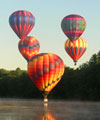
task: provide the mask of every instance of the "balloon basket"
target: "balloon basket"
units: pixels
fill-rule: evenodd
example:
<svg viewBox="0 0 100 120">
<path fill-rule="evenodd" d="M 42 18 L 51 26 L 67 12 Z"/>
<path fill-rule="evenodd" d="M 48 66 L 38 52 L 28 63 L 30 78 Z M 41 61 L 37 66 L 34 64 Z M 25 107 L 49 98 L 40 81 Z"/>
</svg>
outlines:
<svg viewBox="0 0 100 120">
<path fill-rule="evenodd" d="M 75 61 L 74 65 L 76 66 L 77 64 Z"/>
<path fill-rule="evenodd" d="M 44 96 L 44 107 L 47 107 L 48 105 L 48 101 L 47 96 Z"/>
<path fill-rule="evenodd" d="M 44 107 L 47 107 L 48 105 L 48 100 L 47 95 L 48 97 L 49 92 L 45 91 L 46 92 L 42 91 L 42 93 L 44 97 Z"/>
<path fill-rule="evenodd" d="M 77 63 L 77 60 L 74 60 L 74 64 L 76 67 Z"/>
<path fill-rule="evenodd" d="M 46 98 L 44 98 L 44 103 L 47 103 L 48 101 L 48 99 Z"/>
</svg>

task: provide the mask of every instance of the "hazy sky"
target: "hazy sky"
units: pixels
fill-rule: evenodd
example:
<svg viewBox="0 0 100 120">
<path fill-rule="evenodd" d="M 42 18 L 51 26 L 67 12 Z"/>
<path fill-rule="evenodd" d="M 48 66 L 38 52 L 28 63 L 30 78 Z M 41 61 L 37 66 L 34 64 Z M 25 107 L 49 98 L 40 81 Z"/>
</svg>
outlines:
<svg viewBox="0 0 100 120">
<path fill-rule="evenodd" d="M 9 17 L 14 11 L 21 10 L 26 10 L 31 12 L 35 17 L 35 25 L 33 29 L 29 34 L 29 36 L 33 36 L 37 38 L 40 42 L 40 49 L 39 53 L 45 53 L 43 52 L 50 53 L 54 53 L 61 57 L 63 60 L 66 66 L 73 67 L 74 67 L 74 65 L 73 61 L 67 54 L 64 49 L 64 44 L 67 39 L 68 39 L 62 31 L 61 26 L 61 22 L 63 18 L 64 17 L 70 14 L 78 14 L 84 17 L 86 21 L 87 25 L 85 30 L 81 37 L 82 37 L 87 41 L 88 47 L 88 48 L 84 55 L 80 59 L 77 64 L 77 67 L 83 63 L 84 63 L 89 60 L 92 54 L 97 53 L 100 49 L 100 0 L 0 0 L 0 68 L 9 69 L 7 70 L 16 69 L 18 66 L 22 69 L 27 69 L 27 64 L 26 60 L 22 57 L 18 49 L 18 45 L 19 39 L 17 36 L 10 27 L 9 22 Z"/>
</svg>

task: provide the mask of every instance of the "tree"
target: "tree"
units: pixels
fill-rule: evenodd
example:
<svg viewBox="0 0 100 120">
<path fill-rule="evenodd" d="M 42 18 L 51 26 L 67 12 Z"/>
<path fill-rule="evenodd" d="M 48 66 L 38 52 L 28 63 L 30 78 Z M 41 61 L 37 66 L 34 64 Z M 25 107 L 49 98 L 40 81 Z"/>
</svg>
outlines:
<svg viewBox="0 0 100 120">
<path fill-rule="evenodd" d="M 97 59 L 96 63 L 99 64 L 100 64 L 100 50 L 97 54 Z"/>
<path fill-rule="evenodd" d="M 89 61 L 89 65 L 92 66 L 90 65 L 95 65 L 97 61 L 97 55 L 95 54 L 93 54 Z"/>
</svg>

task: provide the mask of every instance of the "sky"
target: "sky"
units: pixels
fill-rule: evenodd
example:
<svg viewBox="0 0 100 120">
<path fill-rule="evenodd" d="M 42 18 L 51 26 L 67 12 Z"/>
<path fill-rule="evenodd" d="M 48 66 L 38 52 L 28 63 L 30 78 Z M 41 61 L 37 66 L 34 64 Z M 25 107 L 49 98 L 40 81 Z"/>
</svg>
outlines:
<svg viewBox="0 0 100 120">
<path fill-rule="evenodd" d="M 13 70 L 17 68 L 18 67 L 22 69 L 27 70 L 27 63 L 25 59 L 23 58 L 18 49 L 18 43 L 20 39 L 17 36 L 11 28 L 9 24 L 9 16 L 14 12 L 18 10 L 26 10 L 32 13 L 35 17 L 35 25 L 31 32 L 30 32 L 28 36 L 33 36 L 39 40 L 40 44 L 40 49 L 39 53 L 54 53 L 61 57 L 63 59 L 65 66 L 67 66 L 73 68 L 79 67 L 79 66 L 88 61 L 93 54 L 98 52 L 100 49 L 100 0 L 72 0 L 4 0 L 0 0 L 0 68 L 3 68 L 9 70 Z M 78 14 L 84 17 L 86 21 L 86 28 L 84 32 L 81 36 L 83 38 L 87 41 L 88 47 L 86 51 L 82 57 L 78 60 L 77 66 L 74 66 L 73 60 L 69 57 L 64 48 L 65 41 L 68 39 L 62 31 L 61 26 L 61 22 L 63 18 L 70 14 Z"/>
</svg>

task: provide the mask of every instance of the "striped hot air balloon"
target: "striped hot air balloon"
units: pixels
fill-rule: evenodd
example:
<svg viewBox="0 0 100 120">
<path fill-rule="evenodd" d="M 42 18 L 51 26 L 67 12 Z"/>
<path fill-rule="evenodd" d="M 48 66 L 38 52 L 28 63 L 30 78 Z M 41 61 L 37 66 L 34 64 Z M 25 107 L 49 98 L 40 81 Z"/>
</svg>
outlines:
<svg viewBox="0 0 100 120">
<path fill-rule="evenodd" d="M 20 40 L 18 44 L 18 46 L 19 50 L 22 55 L 27 61 L 28 63 L 39 51 L 40 45 L 39 41 L 34 37 L 31 36 L 27 37 L 23 39 Z"/>
<path fill-rule="evenodd" d="M 28 12 L 29 11 L 20 10 L 19 11 L 15 11 L 14 14 L 13 12 L 9 18 L 9 23 L 14 32 L 15 32 L 20 39 L 21 39 L 25 38 L 28 34 L 33 28 L 35 23 L 35 18 L 32 13 Z"/>
<path fill-rule="evenodd" d="M 76 66 L 76 63 L 84 53 L 85 52 L 87 48 L 87 44 L 86 40 L 82 39 L 84 38 L 80 38 L 78 39 L 73 43 L 69 40 L 71 39 L 66 40 L 65 45 L 65 49 L 68 54 L 73 60 L 75 63 Z"/>
<path fill-rule="evenodd" d="M 44 98 L 47 98 L 48 93 L 54 88 L 61 79 L 62 76 L 64 72 L 64 63 L 60 57 L 54 54 L 48 53 L 43 53 L 36 55 L 33 59 L 33 60 L 29 62 L 28 67 L 28 73 L 30 77 L 30 78 L 34 83 L 39 90 L 41 91 L 44 96 Z"/>
<path fill-rule="evenodd" d="M 61 23 L 61 27 L 66 36 L 73 42 L 79 38 L 82 34 L 84 31 L 86 27 L 86 22 L 84 18 L 82 16 L 74 14 L 70 14 L 72 15 L 69 15 L 63 18 L 63 19 Z"/>
</svg>

